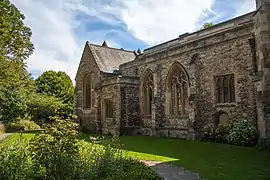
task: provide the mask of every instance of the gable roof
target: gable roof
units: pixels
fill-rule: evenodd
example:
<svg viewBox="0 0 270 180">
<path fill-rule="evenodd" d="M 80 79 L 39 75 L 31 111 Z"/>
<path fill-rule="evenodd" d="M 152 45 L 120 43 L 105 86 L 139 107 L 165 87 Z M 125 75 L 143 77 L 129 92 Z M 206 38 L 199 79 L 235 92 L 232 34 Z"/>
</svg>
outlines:
<svg viewBox="0 0 270 180">
<path fill-rule="evenodd" d="M 95 59 L 98 66 L 102 72 L 111 73 L 113 73 L 114 70 L 118 70 L 119 69 L 119 65 L 128 62 L 133 61 L 135 58 L 134 52 L 121 49 L 112 48 L 107 46 L 102 46 L 94 44 L 87 43 Z"/>
</svg>

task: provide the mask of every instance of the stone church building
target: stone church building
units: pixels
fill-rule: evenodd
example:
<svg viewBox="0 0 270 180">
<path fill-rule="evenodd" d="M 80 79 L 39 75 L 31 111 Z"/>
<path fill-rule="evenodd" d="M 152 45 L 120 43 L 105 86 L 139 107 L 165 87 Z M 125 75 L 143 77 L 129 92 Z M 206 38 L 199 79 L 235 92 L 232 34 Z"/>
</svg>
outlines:
<svg viewBox="0 0 270 180">
<path fill-rule="evenodd" d="M 185 138 L 194 138 L 194 134 L 200 133 L 205 125 L 212 123 L 217 126 L 242 118 L 252 121 L 257 124 L 261 137 L 270 137 L 270 0 L 256 0 L 256 10 L 247 14 L 196 32 L 183 34 L 176 38 L 141 51 L 131 51 L 109 47 L 105 42 L 101 45 L 92 44 L 87 41 L 84 48 L 76 76 L 75 101 L 75 113 L 80 121 L 82 127 L 93 132 L 105 134 L 134 134 L 163 136 Z"/>
</svg>

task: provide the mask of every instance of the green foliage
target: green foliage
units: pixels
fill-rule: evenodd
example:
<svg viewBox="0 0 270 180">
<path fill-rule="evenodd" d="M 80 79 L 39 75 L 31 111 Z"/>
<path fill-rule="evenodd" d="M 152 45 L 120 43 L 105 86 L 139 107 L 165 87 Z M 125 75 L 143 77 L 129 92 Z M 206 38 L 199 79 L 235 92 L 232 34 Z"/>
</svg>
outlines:
<svg viewBox="0 0 270 180">
<path fill-rule="evenodd" d="M 72 105 L 73 105 L 74 92 L 74 88 L 71 80 L 69 76 L 64 72 L 59 71 L 59 72 L 54 71 L 50 70 L 43 73 L 36 81 L 37 91 L 40 93 L 46 94 L 50 96 L 54 96 L 60 99 L 65 103 Z"/>
<path fill-rule="evenodd" d="M 110 138 L 98 137 L 100 138 L 90 137 L 91 144 L 84 145 L 86 144 L 81 144 L 81 152 L 84 170 L 84 175 L 82 174 L 83 178 L 97 180 L 123 180 L 128 179 L 135 180 L 139 179 L 152 180 L 157 180 L 161 179 L 156 172 L 142 163 L 135 159 L 130 158 L 126 156 L 125 152 L 122 150 L 122 146 L 118 137 L 116 136 Z"/>
<path fill-rule="evenodd" d="M 256 145 L 259 137 L 258 132 L 256 126 L 250 121 L 241 119 L 232 122 L 229 133 L 227 137 L 228 143 L 235 144 L 233 145 L 248 146 L 252 146 Z"/>
<path fill-rule="evenodd" d="M 214 26 L 213 25 L 213 23 L 204 23 L 203 27 L 201 28 L 204 29 Z"/>
<path fill-rule="evenodd" d="M 24 115 L 26 109 L 26 105 L 24 95 L 19 92 L 21 91 L 17 90 L 11 91 L 9 89 L 0 87 L 0 120 L 1 120 L 5 123 L 7 123 L 19 117 Z"/>
<path fill-rule="evenodd" d="M 19 138 L 16 142 L 14 146 L 9 146 L 4 144 L 0 144 L 0 175 L 1 179 L 10 180 L 25 180 L 32 176 L 34 172 L 31 163 L 29 156 L 30 156 L 29 152 L 27 148 L 27 144 L 25 143 L 23 138 Z"/>
<path fill-rule="evenodd" d="M 36 130 L 40 129 L 40 126 L 34 122 L 33 121 L 25 120 L 19 120 L 21 121 L 17 121 L 6 124 L 7 132 L 23 131 L 32 130 Z"/>
<path fill-rule="evenodd" d="M 128 178 L 131 180 L 143 179 L 148 180 L 160 179 L 153 170 L 136 160 L 128 158 L 124 155 L 123 151 L 119 149 L 121 146 L 118 138 L 116 137 L 110 139 L 100 138 L 102 139 L 91 138 L 91 144 L 88 144 L 82 141 L 78 142 L 78 124 L 70 119 L 62 119 L 58 117 L 54 117 L 52 125 L 47 124 L 48 128 L 41 133 L 34 136 L 30 141 L 29 146 L 23 146 L 20 149 L 21 143 L 16 143 L 13 149 L 8 146 L 0 150 L 0 167 L 3 173 L 0 177 L 4 177 L 6 179 L 26 179 L 71 180 L 123 180 Z"/>
<path fill-rule="evenodd" d="M 118 169 L 118 174 L 111 177 L 116 177 L 114 178 L 110 178 L 113 179 L 117 179 L 121 180 L 132 179 L 137 180 L 141 179 L 154 180 L 161 180 L 164 178 L 159 177 L 158 174 L 149 167 L 146 166 L 142 163 L 137 160 L 133 159 L 129 158 L 131 159 L 125 159 L 118 161 L 115 162 L 119 163 L 120 168 L 121 167 L 119 171 Z"/>
<path fill-rule="evenodd" d="M 77 143 L 78 143 L 77 136 L 77 125 L 70 120 L 62 120 L 58 118 L 55 118 L 51 126 L 41 134 L 36 135 L 30 143 L 30 150 L 32 153 L 31 157 L 34 164 L 40 165 L 44 170 L 46 179 L 76 179 L 80 174 L 81 167 L 80 166 L 80 158 L 79 149 Z"/>
<path fill-rule="evenodd" d="M 30 28 L 26 27 L 23 22 L 25 18 L 23 14 L 21 14 L 19 10 L 12 4 L 11 4 L 9 0 L 1 0 L 0 3 L 0 32 L 1 36 L 0 41 L 0 56 L 5 58 L 8 59 L 15 60 L 13 59 L 20 60 L 24 60 L 26 59 L 32 54 L 34 47 L 30 39 L 32 34 Z"/>
<path fill-rule="evenodd" d="M 34 84 L 29 75 L 25 69 L 24 63 L 17 61 L 9 61 L 5 59 L 0 57 L 0 121 L 6 123 L 19 117 L 24 116 L 26 108 L 26 104 L 25 102 L 28 97 L 30 93 L 34 91 Z"/>
<path fill-rule="evenodd" d="M 52 122 L 50 117 L 59 115 L 62 116 L 67 117 L 71 114 L 73 113 L 72 107 L 70 105 L 62 103 L 58 98 L 51 96 L 44 95 L 40 94 L 33 94 L 27 101 L 27 109 L 28 115 L 30 115 L 33 121 L 34 121 L 40 125 L 44 123 Z"/>
<path fill-rule="evenodd" d="M 226 126 L 220 126 L 216 127 L 212 124 L 207 125 L 204 129 L 204 137 L 203 135 L 202 141 L 206 141 L 219 142 L 226 143 L 243 146 L 252 146 L 256 145 L 259 135 L 258 137 L 258 132 L 256 127 L 252 122 L 245 120 L 235 120 L 228 125 Z"/>
<path fill-rule="evenodd" d="M 208 124 L 208 125 L 204 127 L 204 135 L 202 139 L 200 140 L 205 141 L 218 142 L 225 143 L 227 142 L 227 138 L 226 140 L 229 130 L 229 126 L 219 126 L 217 127 L 213 125 L 215 124 Z"/>
</svg>

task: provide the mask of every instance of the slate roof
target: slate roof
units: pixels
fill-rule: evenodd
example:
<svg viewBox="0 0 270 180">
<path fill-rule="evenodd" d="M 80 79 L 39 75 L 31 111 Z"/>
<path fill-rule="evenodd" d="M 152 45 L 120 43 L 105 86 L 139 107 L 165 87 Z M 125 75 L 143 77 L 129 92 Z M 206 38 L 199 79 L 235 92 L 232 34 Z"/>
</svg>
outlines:
<svg viewBox="0 0 270 180">
<path fill-rule="evenodd" d="M 127 62 L 132 61 L 136 58 L 135 57 L 134 52 L 125 50 L 113 48 L 106 46 L 102 46 L 88 43 L 91 52 L 92 52 L 98 66 L 102 72 L 111 73 L 113 73 L 114 70 L 118 70 L 120 65 Z"/>
</svg>

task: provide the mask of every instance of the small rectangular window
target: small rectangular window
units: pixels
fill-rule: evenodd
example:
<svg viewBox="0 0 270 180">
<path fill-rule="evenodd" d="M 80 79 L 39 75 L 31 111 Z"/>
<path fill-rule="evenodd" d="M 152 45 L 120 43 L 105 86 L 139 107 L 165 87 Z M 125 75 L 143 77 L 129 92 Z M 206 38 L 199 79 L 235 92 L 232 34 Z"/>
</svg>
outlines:
<svg viewBox="0 0 270 180">
<path fill-rule="evenodd" d="M 105 99 L 104 102 L 105 109 L 104 107 L 105 111 L 105 117 L 108 118 L 113 118 L 113 103 L 111 99 Z"/>
<path fill-rule="evenodd" d="M 215 79 L 215 83 L 216 99 L 217 103 L 231 103 L 235 102 L 235 92 L 234 79 L 234 75 L 232 74 L 228 75 L 216 76 Z"/>
</svg>

